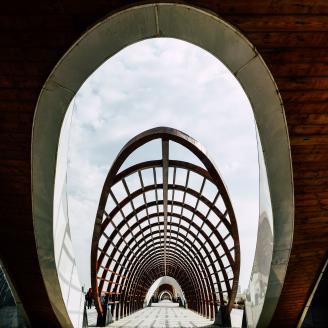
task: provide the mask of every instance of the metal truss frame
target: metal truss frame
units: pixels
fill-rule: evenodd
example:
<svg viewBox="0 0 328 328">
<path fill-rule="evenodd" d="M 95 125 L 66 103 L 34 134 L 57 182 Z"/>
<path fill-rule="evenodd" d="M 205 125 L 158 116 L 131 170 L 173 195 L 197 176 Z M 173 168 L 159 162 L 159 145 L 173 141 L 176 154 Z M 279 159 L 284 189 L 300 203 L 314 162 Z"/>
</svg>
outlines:
<svg viewBox="0 0 328 328">
<path fill-rule="evenodd" d="M 159 127 L 141 133 L 125 145 L 114 162 L 106 178 L 100 199 L 96 217 L 91 250 L 91 278 L 96 307 L 99 315 L 103 315 L 103 301 L 112 305 L 111 309 L 113 317 L 118 318 L 126 316 L 143 307 L 146 294 L 155 280 L 163 276 L 171 276 L 179 282 L 184 292 L 188 307 L 213 320 L 218 306 L 227 313 L 231 311 L 237 291 L 240 266 L 240 248 L 237 224 L 230 198 L 218 171 L 200 144 L 189 136 L 180 131 L 165 127 Z M 135 151 L 150 141 L 160 139 L 162 147 L 162 159 L 138 163 L 120 171 L 127 158 Z M 203 167 L 185 161 L 170 159 L 169 152 L 170 142 L 175 142 L 186 148 L 198 158 Z M 191 174 L 201 180 L 200 188 L 195 188 L 191 183 Z M 185 176 L 184 184 L 178 183 L 178 174 Z M 144 177 L 146 171 L 152 178 L 147 182 Z M 211 184 L 212 194 L 206 191 Z"/>
</svg>

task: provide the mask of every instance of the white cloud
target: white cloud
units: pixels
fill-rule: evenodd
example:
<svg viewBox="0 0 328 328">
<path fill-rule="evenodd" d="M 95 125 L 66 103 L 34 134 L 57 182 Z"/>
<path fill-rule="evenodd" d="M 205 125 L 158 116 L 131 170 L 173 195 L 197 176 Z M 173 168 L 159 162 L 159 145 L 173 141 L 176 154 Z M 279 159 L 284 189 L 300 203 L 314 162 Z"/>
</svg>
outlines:
<svg viewBox="0 0 328 328">
<path fill-rule="evenodd" d="M 251 108 L 247 98 L 238 82 L 226 68 L 216 58 L 199 48 L 184 42 L 171 39 L 154 39 L 141 42 L 128 47 L 103 64 L 83 85 L 76 98 L 76 107 L 73 118 L 71 135 L 69 180 L 70 200 L 70 217 L 72 221 L 72 236 L 83 280 L 89 285 L 89 252 L 85 249 L 90 247 L 94 221 L 100 193 L 107 173 L 115 157 L 123 145 L 136 134 L 156 126 L 169 126 L 182 130 L 203 144 L 216 164 L 229 191 L 235 210 L 239 226 L 242 252 L 241 281 L 242 288 L 246 288 L 250 271 L 252 265 L 256 239 L 258 212 L 258 177 L 257 154 L 254 121 Z"/>
</svg>

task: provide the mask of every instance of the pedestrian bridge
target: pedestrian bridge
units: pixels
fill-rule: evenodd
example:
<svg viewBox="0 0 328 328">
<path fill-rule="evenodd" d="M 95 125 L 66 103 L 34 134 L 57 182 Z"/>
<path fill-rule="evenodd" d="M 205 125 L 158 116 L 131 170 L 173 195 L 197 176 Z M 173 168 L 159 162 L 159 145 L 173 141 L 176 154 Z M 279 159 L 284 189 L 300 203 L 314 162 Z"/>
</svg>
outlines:
<svg viewBox="0 0 328 328">
<path fill-rule="evenodd" d="M 166 300 L 153 304 L 151 306 L 138 311 L 127 317 L 116 321 L 108 325 L 109 328 L 164 328 L 175 328 L 182 327 L 186 328 L 197 327 L 216 327 L 211 320 L 207 319 L 191 310 L 179 307 L 179 304 Z M 94 308 L 88 311 L 88 323 L 90 327 L 96 327 L 97 312 Z M 232 312 L 232 327 L 241 327 L 241 313 Z"/>
<path fill-rule="evenodd" d="M 265 168 L 272 208 L 272 231 L 265 215 L 260 215 L 258 240 L 248 298 L 249 310 L 248 327 L 320 327 L 327 327 L 327 276 L 328 224 L 327 206 L 328 120 L 327 91 L 328 87 L 327 28 L 328 4 L 326 0 L 247 1 L 173 0 L 168 3 L 148 0 L 138 5 L 123 0 L 83 2 L 68 0 L 55 1 L 45 0 L 40 2 L 3 1 L 0 22 L 3 42 L 0 61 L 1 73 L 0 85 L 1 131 L 0 205 L 1 211 L 0 265 L 9 286 L 0 290 L 1 321 L 8 312 L 7 324 L 12 327 L 83 327 L 83 296 L 72 249 L 65 199 L 65 151 L 60 151 L 59 142 L 68 105 L 86 79 L 106 60 L 127 46 L 149 38 L 168 37 L 180 39 L 201 47 L 223 62 L 237 78 L 251 102 L 262 148 L 259 153 L 260 167 Z M 103 245 L 95 238 L 93 246 L 93 283 L 98 314 L 103 318 L 107 304 L 114 308 L 112 315 L 118 319 L 115 324 L 139 315 L 146 321 L 148 313 L 172 311 L 173 316 L 194 310 L 213 321 L 219 304 L 233 315 L 235 308 L 237 270 L 229 271 L 238 263 L 228 245 L 225 253 L 229 263 L 216 266 L 214 248 L 210 248 L 209 256 L 183 237 L 186 227 L 178 221 L 179 232 L 172 229 L 166 241 L 167 249 L 161 256 L 155 256 L 144 271 L 123 288 L 125 278 L 130 276 L 121 264 L 116 272 L 107 263 L 114 266 L 116 260 L 101 254 L 107 238 L 101 229 L 103 217 L 99 216 L 95 236 L 102 238 Z M 143 281 L 148 288 L 155 277 L 156 267 L 162 275 L 168 272 L 181 280 L 188 308 L 158 307 L 143 303 L 148 290 L 137 287 Z M 125 259 L 130 271 L 135 261 L 143 258 L 142 249 L 135 258 L 131 245 L 124 244 L 115 254 Z M 144 239 L 147 245 L 158 243 L 164 249 L 164 233 L 170 225 L 163 210 L 158 238 Z M 185 244 L 194 249 L 198 260 L 190 250 L 183 254 L 178 247 Z M 6 293 L 11 291 L 16 307 L 13 312 Z M 103 277 L 105 271 L 112 272 L 114 278 Z M 156 228 L 144 220 L 144 228 Z M 216 277 L 220 269 L 227 277 Z M 129 226 L 121 228 L 131 236 Z M 149 168 L 157 170 L 157 163 Z M 213 265 L 216 269 L 212 276 Z"/>
<path fill-rule="evenodd" d="M 180 302 L 202 315 L 214 319 L 219 305 L 223 322 L 229 323 L 229 314 L 233 306 L 237 292 L 240 263 L 239 239 L 236 218 L 226 189 L 218 172 L 201 145 L 195 140 L 180 131 L 165 127 L 159 127 L 141 133 L 128 142 L 117 156 L 106 178 L 99 202 L 92 243 L 91 256 L 91 280 L 96 308 L 99 314 L 99 323 L 105 324 L 107 312 L 106 304 L 110 304 L 112 313 L 116 318 L 129 315 L 149 304 L 155 290 L 151 288 L 162 277 L 173 279 L 174 289 L 180 291 L 178 295 Z M 152 143 L 161 149 L 162 159 L 139 162 L 126 166 L 127 159 L 138 151 L 144 151 L 143 145 Z M 190 156 L 194 156 L 198 165 L 185 161 L 177 160 L 169 150 L 178 145 Z"/>
</svg>

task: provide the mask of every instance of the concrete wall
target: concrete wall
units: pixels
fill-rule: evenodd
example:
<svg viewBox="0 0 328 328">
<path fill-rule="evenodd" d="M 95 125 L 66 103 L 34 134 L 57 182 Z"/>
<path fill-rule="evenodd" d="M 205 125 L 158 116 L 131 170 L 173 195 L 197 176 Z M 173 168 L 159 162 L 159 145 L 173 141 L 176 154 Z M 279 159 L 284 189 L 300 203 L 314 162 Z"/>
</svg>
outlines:
<svg viewBox="0 0 328 328">
<path fill-rule="evenodd" d="M 246 308 L 248 327 L 255 327 L 261 315 L 265 299 L 267 298 L 267 290 L 269 279 L 272 258 L 273 250 L 273 218 L 270 193 L 269 188 L 266 167 L 264 159 L 262 147 L 257 133 L 258 144 L 259 176 L 259 198 L 260 202 L 259 207 L 259 219 L 257 239 L 256 249 L 252 271 L 248 289 L 246 295 Z"/>
<path fill-rule="evenodd" d="M 70 106 L 64 120 L 61 132 L 58 150 L 54 198 L 54 212 L 53 231 L 55 258 L 60 286 L 62 295 L 70 320 L 74 327 L 82 327 L 84 303 L 84 296 L 78 274 L 71 240 L 68 214 L 67 191 L 67 172 L 68 154 L 69 134 L 72 112 L 72 106 Z"/>
</svg>

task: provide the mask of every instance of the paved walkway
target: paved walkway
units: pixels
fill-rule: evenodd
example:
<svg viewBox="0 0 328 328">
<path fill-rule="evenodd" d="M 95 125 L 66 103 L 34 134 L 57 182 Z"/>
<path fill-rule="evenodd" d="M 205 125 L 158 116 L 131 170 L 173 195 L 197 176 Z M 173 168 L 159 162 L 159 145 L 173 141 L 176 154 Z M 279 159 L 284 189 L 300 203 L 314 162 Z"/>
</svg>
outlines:
<svg viewBox="0 0 328 328">
<path fill-rule="evenodd" d="M 186 328 L 191 327 L 207 327 L 211 326 L 212 322 L 190 310 L 178 307 L 178 304 L 172 303 L 169 301 L 163 301 L 157 304 L 154 304 L 150 307 L 140 310 L 129 316 L 113 323 L 108 326 L 110 328 L 122 328 L 120 327 L 129 328 L 171 328 L 182 327 Z"/>
<path fill-rule="evenodd" d="M 114 322 L 107 327 L 111 328 L 172 328 L 207 327 L 211 327 L 213 322 L 201 316 L 190 310 L 178 307 L 178 304 L 167 301 L 163 301 L 157 304 L 153 304 L 152 307 L 148 307 L 136 312 L 129 316 Z M 88 322 L 90 327 L 95 327 L 96 323 L 96 318 L 97 316 L 94 307 L 92 310 L 88 310 Z"/>
<path fill-rule="evenodd" d="M 96 327 L 97 319 L 97 312 L 95 308 L 96 307 L 92 307 L 92 309 L 89 309 L 87 310 L 88 324 L 89 327 Z"/>
<path fill-rule="evenodd" d="M 157 304 L 155 302 L 152 307 L 148 307 L 120 320 L 116 321 L 108 326 L 110 328 L 177 328 L 202 327 L 208 327 L 206 328 L 214 327 L 213 322 L 201 316 L 190 310 L 178 307 L 178 304 L 167 301 L 163 301 Z M 241 327 L 242 315 L 242 311 L 233 309 L 231 315 L 232 327 Z M 88 321 L 89 327 L 96 327 L 97 315 L 95 308 L 90 309 L 92 310 L 88 310 Z"/>
</svg>

